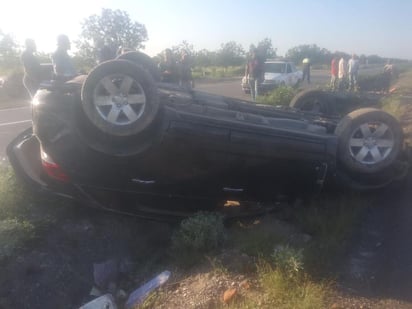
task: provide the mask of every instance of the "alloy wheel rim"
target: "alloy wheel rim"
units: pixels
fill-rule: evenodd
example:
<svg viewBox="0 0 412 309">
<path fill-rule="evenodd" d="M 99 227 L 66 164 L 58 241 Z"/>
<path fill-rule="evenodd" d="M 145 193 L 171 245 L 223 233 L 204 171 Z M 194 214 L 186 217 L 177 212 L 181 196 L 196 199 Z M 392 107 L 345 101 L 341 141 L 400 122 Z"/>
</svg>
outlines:
<svg viewBox="0 0 412 309">
<path fill-rule="evenodd" d="M 379 163 L 385 160 L 392 151 L 395 144 L 394 139 L 394 135 L 390 127 L 384 123 L 380 122 L 370 122 L 368 123 L 363 123 L 354 130 L 349 140 L 349 150 L 353 159 L 362 164 L 370 165 Z"/>
<path fill-rule="evenodd" d="M 142 116 L 146 108 L 147 100 L 145 93 L 141 84 L 131 77 L 127 75 L 117 74 L 112 74 L 101 79 L 94 91 L 93 98 L 94 106 L 99 116 L 105 121 L 113 125 L 120 126 L 129 125 L 139 120 Z"/>
</svg>

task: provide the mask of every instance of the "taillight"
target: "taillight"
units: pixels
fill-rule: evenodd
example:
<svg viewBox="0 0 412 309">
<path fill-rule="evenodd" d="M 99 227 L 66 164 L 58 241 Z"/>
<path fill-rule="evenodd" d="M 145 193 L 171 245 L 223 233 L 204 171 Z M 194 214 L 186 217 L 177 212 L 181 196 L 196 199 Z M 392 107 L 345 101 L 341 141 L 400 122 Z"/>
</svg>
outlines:
<svg viewBox="0 0 412 309">
<path fill-rule="evenodd" d="M 41 148 L 41 159 L 43 168 L 47 175 L 52 178 L 59 181 L 63 182 L 67 182 L 69 181 L 69 177 L 68 176 L 57 163 L 55 163 L 51 157 L 45 152 Z"/>
</svg>

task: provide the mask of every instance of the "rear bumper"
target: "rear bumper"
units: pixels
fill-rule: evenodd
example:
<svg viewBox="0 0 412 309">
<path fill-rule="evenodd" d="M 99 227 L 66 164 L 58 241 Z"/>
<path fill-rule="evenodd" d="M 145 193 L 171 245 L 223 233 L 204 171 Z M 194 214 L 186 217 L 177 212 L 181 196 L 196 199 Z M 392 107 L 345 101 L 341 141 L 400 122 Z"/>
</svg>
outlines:
<svg viewBox="0 0 412 309">
<path fill-rule="evenodd" d="M 36 137 L 32 134 L 32 128 L 29 128 L 18 135 L 7 147 L 7 155 L 17 177 L 21 181 L 28 186 L 28 188 L 37 193 L 55 195 L 71 199 L 75 199 L 75 197 L 71 191 L 70 185 L 62 184 L 54 184 L 48 179 L 47 175 L 43 172 L 40 155 L 40 144 Z"/>
</svg>

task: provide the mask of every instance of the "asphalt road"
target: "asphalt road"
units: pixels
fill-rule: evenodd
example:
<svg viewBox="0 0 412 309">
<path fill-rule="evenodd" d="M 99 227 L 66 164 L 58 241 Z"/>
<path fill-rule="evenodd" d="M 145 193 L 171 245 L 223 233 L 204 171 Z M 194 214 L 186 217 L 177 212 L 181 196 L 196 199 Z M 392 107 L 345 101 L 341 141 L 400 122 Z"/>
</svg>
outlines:
<svg viewBox="0 0 412 309">
<path fill-rule="evenodd" d="M 21 132 L 25 129 L 31 127 L 31 109 L 28 105 L 27 107 L 20 107 L 12 108 L 0 109 L 0 157 L 2 161 L 5 160 L 6 148 L 9 143 L 17 134 Z"/>
<path fill-rule="evenodd" d="M 243 93 L 241 87 L 241 77 L 236 78 L 232 78 L 224 80 L 211 81 L 198 83 L 195 88 L 196 89 L 202 91 L 210 92 L 216 94 L 235 98 L 243 100 L 250 100 L 250 95 Z M 328 71 L 317 71 L 313 70 L 311 73 L 311 84 L 308 84 L 306 81 L 301 84 L 302 89 L 315 88 L 321 86 L 323 87 L 328 84 L 330 78 Z"/>
</svg>

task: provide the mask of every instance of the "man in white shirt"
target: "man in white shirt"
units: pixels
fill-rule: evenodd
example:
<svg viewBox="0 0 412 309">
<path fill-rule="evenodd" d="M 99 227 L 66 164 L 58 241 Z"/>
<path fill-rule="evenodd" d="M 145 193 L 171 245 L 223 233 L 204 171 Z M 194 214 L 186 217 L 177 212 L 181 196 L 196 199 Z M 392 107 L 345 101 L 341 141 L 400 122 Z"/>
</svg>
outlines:
<svg viewBox="0 0 412 309">
<path fill-rule="evenodd" d="M 351 91 L 352 91 L 356 90 L 357 86 L 357 79 L 359 67 L 359 62 L 355 54 L 353 54 L 351 59 L 350 59 L 348 63 L 349 83 L 349 87 Z"/>
<path fill-rule="evenodd" d="M 344 57 L 343 55 L 339 61 L 339 68 L 338 72 L 339 84 L 339 90 L 342 90 L 346 88 L 347 78 L 347 62 Z"/>
</svg>

